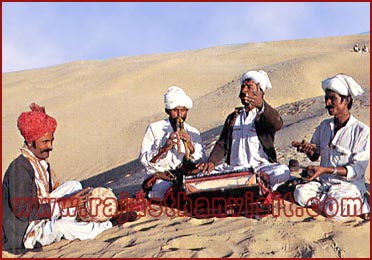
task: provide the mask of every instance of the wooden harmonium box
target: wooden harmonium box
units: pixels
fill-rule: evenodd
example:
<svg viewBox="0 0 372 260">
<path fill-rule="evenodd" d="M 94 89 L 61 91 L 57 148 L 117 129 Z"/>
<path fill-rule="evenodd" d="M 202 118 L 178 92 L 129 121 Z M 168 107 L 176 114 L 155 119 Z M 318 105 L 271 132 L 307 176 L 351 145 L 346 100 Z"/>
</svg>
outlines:
<svg viewBox="0 0 372 260">
<path fill-rule="evenodd" d="M 247 203 L 249 204 L 259 198 L 259 188 L 256 176 L 252 168 L 242 168 L 238 170 L 218 171 L 212 171 L 209 175 L 205 174 L 201 174 L 190 176 L 185 176 L 184 181 L 184 189 L 189 200 L 188 210 L 194 214 L 206 213 L 209 217 L 218 212 L 233 214 L 237 208 L 242 207 L 241 209 L 247 209 Z"/>
</svg>

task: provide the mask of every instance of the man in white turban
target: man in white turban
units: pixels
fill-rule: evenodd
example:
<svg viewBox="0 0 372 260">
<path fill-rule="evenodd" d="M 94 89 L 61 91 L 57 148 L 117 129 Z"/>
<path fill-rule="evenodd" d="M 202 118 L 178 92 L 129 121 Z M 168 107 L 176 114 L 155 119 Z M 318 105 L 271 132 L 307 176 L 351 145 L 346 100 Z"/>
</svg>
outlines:
<svg viewBox="0 0 372 260">
<path fill-rule="evenodd" d="M 229 166 L 236 167 L 253 167 L 256 172 L 263 172 L 269 177 L 268 181 L 271 189 L 274 190 L 281 184 L 288 180 L 290 172 L 288 166 L 277 163 L 277 158 L 274 146 L 275 133 L 282 128 L 283 121 L 279 113 L 264 100 L 264 92 L 272 87 L 269 77 L 265 71 L 260 70 L 258 71 L 249 71 L 243 74 L 240 81 L 241 87 L 239 97 L 244 107 L 239 107 L 226 118 L 222 132 L 211 153 L 207 163 L 197 165 L 204 172 L 210 172 L 216 168 L 216 165 L 224 159 L 225 163 Z"/>
<path fill-rule="evenodd" d="M 332 118 L 326 119 L 317 127 L 310 143 L 303 140 L 301 144 L 297 148 L 298 151 L 306 154 L 311 161 L 316 161 L 320 158 L 320 166 L 308 166 L 306 171 L 310 174 L 309 183 L 298 185 L 294 193 L 295 200 L 302 206 L 310 206 L 317 207 L 319 212 L 334 219 L 344 219 L 352 216 L 363 215 L 369 212 L 369 206 L 364 196 L 366 191 L 365 180 L 365 172 L 369 162 L 370 154 L 370 128 L 358 120 L 349 113 L 352 106 L 353 97 L 360 95 L 364 92 L 358 83 L 351 77 L 340 74 L 322 81 L 322 87 L 325 92 L 325 107 Z M 319 177 L 319 182 L 313 180 Z"/>
<path fill-rule="evenodd" d="M 145 169 L 145 179 L 142 187 L 147 193 L 148 198 L 152 199 L 163 200 L 166 193 L 173 185 L 175 180 L 180 171 L 185 170 L 185 167 L 200 162 L 205 159 L 205 153 L 200 134 L 197 129 L 184 122 L 186 121 L 188 110 L 192 108 L 192 101 L 185 93 L 182 89 L 176 86 L 171 86 L 164 95 L 165 112 L 168 114 L 168 118 L 150 124 L 146 130 L 141 149 L 139 158 Z"/>
</svg>

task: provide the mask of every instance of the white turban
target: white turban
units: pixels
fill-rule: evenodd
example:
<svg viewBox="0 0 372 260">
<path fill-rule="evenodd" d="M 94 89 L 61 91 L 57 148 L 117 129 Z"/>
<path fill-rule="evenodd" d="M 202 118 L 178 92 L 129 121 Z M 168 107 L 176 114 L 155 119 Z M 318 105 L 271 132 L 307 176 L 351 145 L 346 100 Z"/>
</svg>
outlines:
<svg viewBox="0 0 372 260">
<path fill-rule="evenodd" d="M 270 80 L 267 73 L 265 71 L 261 70 L 257 71 L 249 71 L 243 74 L 240 80 L 241 86 L 245 80 L 250 79 L 254 81 L 257 85 L 259 83 L 262 90 L 265 92 L 266 88 L 271 89 L 272 87 Z"/>
<path fill-rule="evenodd" d="M 328 78 L 323 81 L 322 82 L 322 87 L 325 92 L 328 89 L 336 92 L 341 95 L 346 96 L 351 95 L 354 97 L 360 95 L 364 92 L 360 85 L 355 81 L 352 77 L 340 74 L 337 75 L 333 77 L 329 78 Z"/>
<path fill-rule="evenodd" d="M 176 86 L 170 86 L 164 96 L 165 109 L 173 109 L 178 106 L 185 107 L 188 109 L 192 108 L 192 101 L 185 93 L 182 89 Z"/>
</svg>

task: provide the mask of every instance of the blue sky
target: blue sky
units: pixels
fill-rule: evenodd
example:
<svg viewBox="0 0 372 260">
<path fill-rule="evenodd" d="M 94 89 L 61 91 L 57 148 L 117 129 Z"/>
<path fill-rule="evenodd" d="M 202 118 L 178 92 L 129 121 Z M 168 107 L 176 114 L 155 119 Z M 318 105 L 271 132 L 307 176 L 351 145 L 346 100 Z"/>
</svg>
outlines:
<svg viewBox="0 0 372 260">
<path fill-rule="evenodd" d="M 78 60 L 101 60 L 118 57 L 190 50 L 222 45 L 246 43 L 347 35 L 370 31 L 370 2 L 328 3 L 311 2 L 263 3 L 252 2 L 242 3 L 197 3 L 155 3 L 96 3 L 11 3 L 2 3 L 2 73 L 50 66 Z"/>
</svg>

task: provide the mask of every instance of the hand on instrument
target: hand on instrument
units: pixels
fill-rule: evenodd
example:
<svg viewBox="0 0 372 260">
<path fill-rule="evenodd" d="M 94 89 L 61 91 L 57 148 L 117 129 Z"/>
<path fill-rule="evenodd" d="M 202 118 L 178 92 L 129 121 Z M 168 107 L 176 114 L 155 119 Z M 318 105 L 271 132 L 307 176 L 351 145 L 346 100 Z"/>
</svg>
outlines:
<svg viewBox="0 0 372 260">
<path fill-rule="evenodd" d="M 310 177 L 308 180 L 309 181 L 311 181 L 317 178 L 323 174 L 324 172 L 325 174 L 325 169 L 324 167 L 312 165 L 313 166 L 309 166 L 305 169 L 307 169 L 307 172 Z"/>
<path fill-rule="evenodd" d="M 158 153 L 149 161 L 152 163 L 156 163 L 162 155 L 163 154 L 168 152 L 169 151 L 176 145 L 179 147 L 180 147 L 180 140 L 179 136 L 177 132 L 172 132 L 164 145 L 165 146 L 160 146 Z"/>
<path fill-rule="evenodd" d="M 292 141 L 292 146 L 296 147 L 298 152 L 304 153 L 308 156 L 310 157 L 314 156 L 314 155 L 317 151 L 317 146 L 314 144 L 312 144 L 304 140 L 301 141 L 303 142 Z"/>
<path fill-rule="evenodd" d="M 89 193 L 92 189 L 91 187 L 88 187 L 74 194 L 71 198 L 72 198 L 77 201 L 77 205 L 73 205 L 73 207 L 80 207 L 82 206 L 88 201 Z"/>
<path fill-rule="evenodd" d="M 191 155 L 192 154 L 196 151 L 195 150 L 194 147 L 192 143 L 191 136 L 185 131 L 180 131 L 179 133 L 179 137 L 186 145 L 187 143 L 187 147 L 189 150 Z"/>
<path fill-rule="evenodd" d="M 166 142 L 165 146 L 163 148 L 167 151 L 171 150 L 175 145 L 179 145 L 180 143 L 180 138 L 178 133 L 176 132 L 175 132 L 171 133 L 171 134 Z"/>
<path fill-rule="evenodd" d="M 84 206 L 84 205 L 88 200 L 89 192 L 93 189 L 90 187 L 88 187 L 68 197 L 61 198 L 57 200 L 57 201 L 62 203 L 59 203 L 61 209 L 72 208 L 77 207 L 79 208 Z"/>
<path fill-rule="evenodd" d="M 189 134 L 188 134 L 184 131 L 180 131 L 179 134 L 179 138 L 183 141 L 189 143 L 187 144 L 191 144 L 191 138 Z"/>
<path fill-rule="evenodd" d="M 200 163 L 196 164 L 196 168 L 198 168 L 200 172 L 204 172 L 203 173 L 207 172 L 207 174 L 211 174 L 209 173 L 214 170 L 215 166 L 216 165 L 212 162 L 208 162 L 204 163 Z"/>
</svg>

